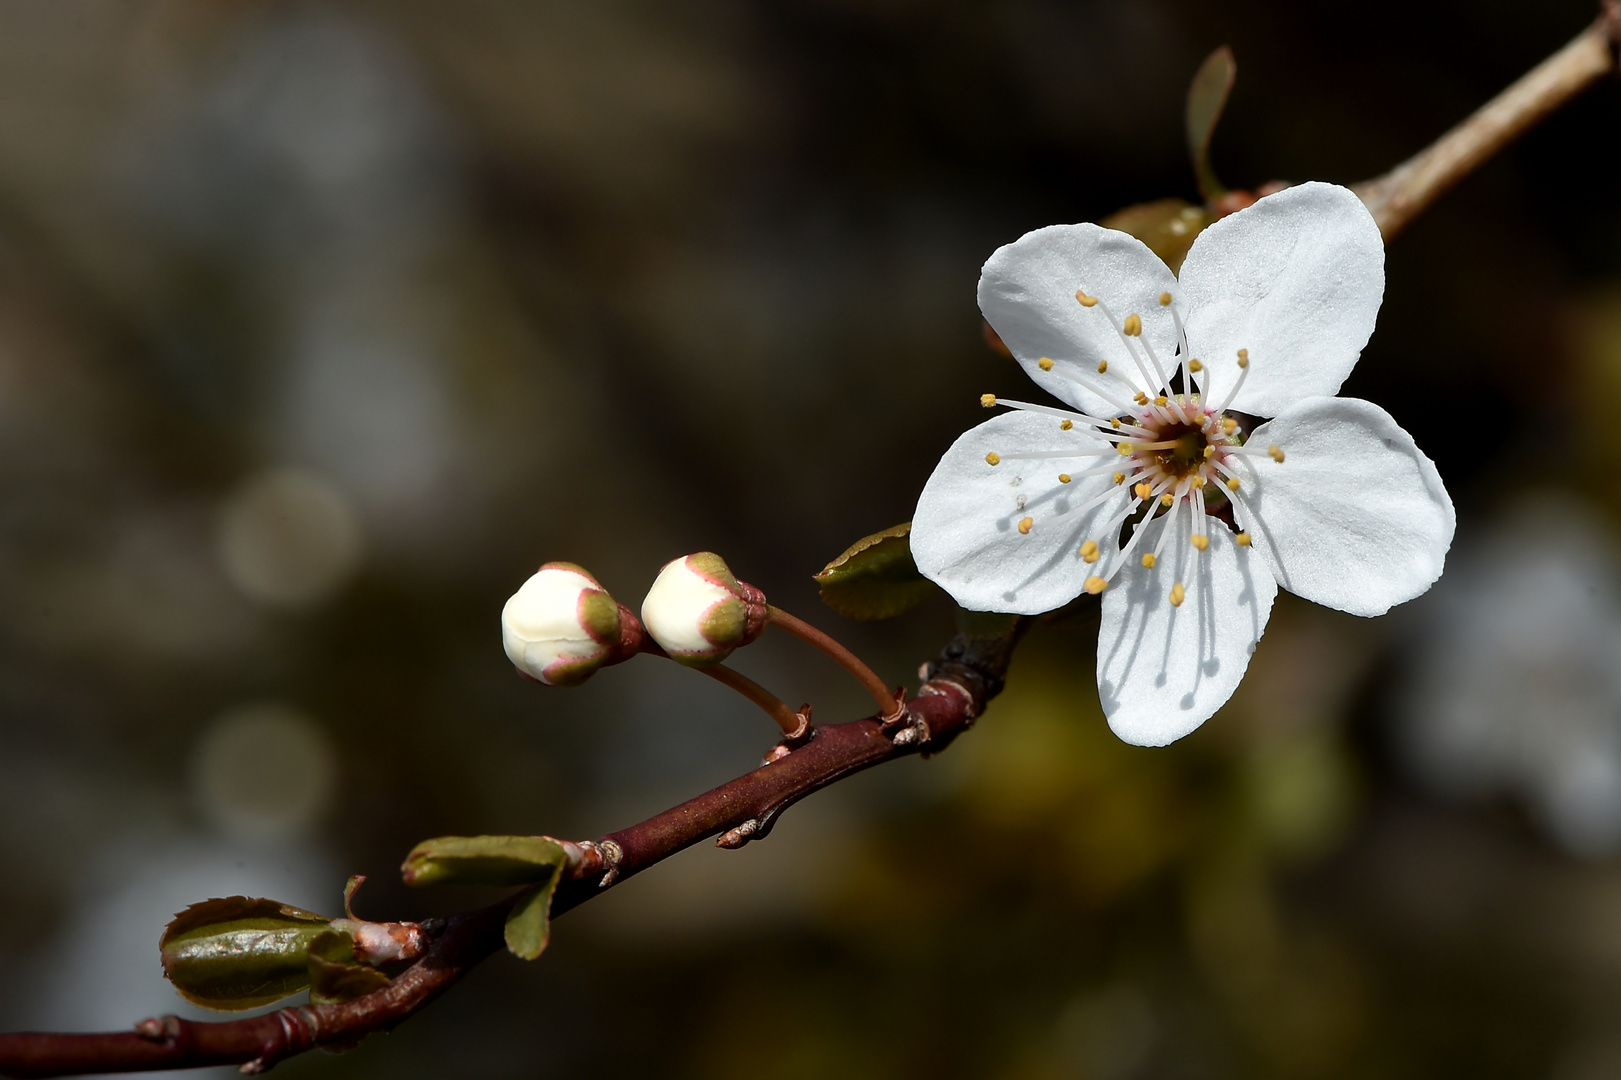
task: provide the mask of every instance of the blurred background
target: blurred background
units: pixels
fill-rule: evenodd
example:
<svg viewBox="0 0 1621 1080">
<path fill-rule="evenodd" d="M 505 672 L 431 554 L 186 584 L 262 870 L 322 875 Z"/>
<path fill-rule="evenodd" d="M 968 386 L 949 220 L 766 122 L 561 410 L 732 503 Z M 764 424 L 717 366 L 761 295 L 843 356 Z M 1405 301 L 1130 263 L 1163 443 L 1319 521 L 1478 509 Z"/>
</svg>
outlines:
<svg viewBox="0 0 1621 1080">
<path fill-rule="evenodd" d="M 857 537 L 907 519 L 937 455 L 981 415 L 977 395 L 1027 386 L 982 340 L 973 286 L 986 255 L 1029 229 L 1194 191 L 1180 124 L 1187 79 L 1211 48 L 1232 45 L 1240 76 L 1213 158 L 1228 184 L 1370 178 L 1413 152 L 1579 31 L 1595 14 L 1587 0 L 1373 0 L 1357 6 L 1179 0 L 688 0 L 258 3 L 5 0 L 0 6 L 0 1027 L 112 1028 L 185 1007 L 160 978 L 157 936 L 185 903 L 240 891 L 336 913 L 347 874 L 371 874 L 356 909 L 369 918 L 422 917 L 487 901 L 478 891 L 407 892 L 395 868 L 417 839 L 482 831 L 600 836 L 752 767 L 773 739 L 771 722 L 706 679 L 644 658 L 564 693 L 520 681 L 499 648 L 500 605 L 543 559 L 578 560 L 633 608 L 665 559 L 703 548 L 902 682 L 952 634 L 952 608 L 940 597 L 890 624 L 857 624 L 820 607 L 810 575 Z M 699 846 L 569 916 L 533 966 L 500 955 L 419 1018 L 343 1057 L 313 1054 L 280 1067 L 288 1076 L 849 1078 L 1614 1077 L 1621 1067 L 1621 524 L 1615 407 L 1621 399 L 1621 90 L 1592 90 L 1468 181 L 1391 246 L 1381 324 L 1345 391 L 1386 405 L 1436 460 L 1460 510 L 1459 540 L 1440 586 L 1386 618 L 1368 622 L 1283 597 L 1240 693 L 1209 725 L 1166 750 L 1122 746 L 1101 720 L 1084 615 L 1037 628 L 1019 652 L 1007 692 L 949 753 L 864 774 L 791 810 L 769 839 L 734 853 Z M 769 634 L 736 665 L 826 721 L 865 714 L 863 697 L 818 656 Z"/>
</svg>

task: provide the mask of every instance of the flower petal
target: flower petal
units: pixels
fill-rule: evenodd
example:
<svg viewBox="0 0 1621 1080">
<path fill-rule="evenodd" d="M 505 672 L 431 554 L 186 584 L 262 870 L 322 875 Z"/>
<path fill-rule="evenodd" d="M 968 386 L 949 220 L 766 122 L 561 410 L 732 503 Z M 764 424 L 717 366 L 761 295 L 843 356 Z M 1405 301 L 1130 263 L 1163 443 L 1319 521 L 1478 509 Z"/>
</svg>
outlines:
<svg viewBox="0 0 1621 1080">
<path fill-rule="evenodd" d="M 1142 334 L 1169 374 L 1178 338 L 1169 310 L 1159 303 L 1160 294 L 1177 289 L 1176 279 L 1160 259 L 1140 241 L 1125 233 L 1085 223 L 1044 227 L 998 249 L 984 265 L 978 288 L 980 310 L 1031 378 L 1044 389 L 1081 410 L 1097 416 L 1117 416 L 1137 389 L 1156 395 L 1161 387 L 1146 385 L 1141 369 L 1154 370 L 1144 357 L 1140 369 L 1104 309 L 1123 322 L 1133 313 L 1142 319 Z M 1088 308 L 1076 301 L 1077 289 L 1101 299 L 1104 304 Z M 1038 362 L 1050 357 L 1055 369 L 1043 372 Z M 1100 376 L 1096 366 L 1106 360 L 1110 373 Z"/>
<path fill-rule="evenodd" d="M 1384 290 L 1384 247 L 1378 227 L 1361 201 L 1345 187 L 1313 182 L 1285 189 L 1209 226 L 1196 239 L 1181 268 L 1180 297 L 1190 348 L 1211 373 L 1209 392 L 1218 403 L 1228 395 L 1238 375 L 1236 350 L 1247 349 L 1252 369 L 1231 407 L 1259 416 L 1275 416 L 1300 398 L 1337 393 L 1371 334 Z"/>
<path fill-rule="evenodd" d="M 1210 544 L 1207 551 L 1193 555 L 1188 537 L 1174 538 L 1153 571 L 1133 562 L 1119 573 L 1103 598 L 1097 657 L 1098 692 L 1111 728 L 1124 741 L 1138 745 L 1165 745 L 1190 733 L 1222 706 L 1237 688 L 1268 619 L 1278 587 L 1266 565 L 1248 548 L 1240 547 L 1222 521 L 1208 520 Z M 1171 605 L 1168 594 L 1177 580 L 1183 581 L 1187 593 L 1180 607 Z"/>
<path fill-rule="evenodd" d="M 1061 606 L 1081 593 L 1084 583 L 1115 551 L 1115 540 L 1095 532 L 1127 499 L 1125 488 L 1114 485 L 1110 474 L 1074 478 L 1068 485 L 1058 481 L 1059 472 L 1075 474 L 1112 465 L 1117 455 L 1059 460 L 1004 460 L 992 467 L 985 456 L 1057 449 L 1109 447 L 1076 431 L 1062 432 L 1056 419 L 1026 412 L 1002 414 L 964 433 L 944 455 L 925 486 L 911 527 L 911 549 L 920 572 L 947 590 L 963 608 L 1034 615 Z M 1101 556 L 1096 564 L 1086 562 L 1078 551 L 1088 539 L 1096 543 Z"/>
<path fill-rule="evenodd" d="M 1433 463 L 1385 410 L 1361 399 L 1315 398 L 1298 403 L 1251 434 L 1250 445 L 1279 445 L 1286 459 L 1280 464 L 1259 456 L 1242 460 L 1238 470 L 1243 479 L 1236 513 L 1283 588 L 1315 602 L 1360 616 L 1375 616 L 1426 591 L 1441 574 L 1457 521 L 1453 506 Z"/>
</svg>

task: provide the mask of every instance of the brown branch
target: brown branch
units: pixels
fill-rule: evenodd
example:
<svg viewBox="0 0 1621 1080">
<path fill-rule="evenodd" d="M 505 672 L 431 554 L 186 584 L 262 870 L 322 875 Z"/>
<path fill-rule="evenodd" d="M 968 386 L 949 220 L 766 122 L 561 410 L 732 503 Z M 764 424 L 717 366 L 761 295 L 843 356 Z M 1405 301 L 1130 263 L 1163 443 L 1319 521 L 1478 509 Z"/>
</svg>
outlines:
<svg viewBox="0 0 1621 1080">
<path fill-rule="evenodd" d="M 1539 121 L 1604 76 L 1617 71 L 1617 47 L 1621 40 L 1621 0 L 1605 0 L 1598 20 L 1558 52 L 1548 58 L 1423 151 L 1379 177 L 1353 187 L 1372 213 L 1387 242 L 1450 188 Z"/>
<path fill-rule="evenodd" d="M 735 847 L 766 835 L 783 809 L 829 784 L 877 764 L 916 753 L 938 752 L 970 726 L 1000 689 L 1014 647 L 1028 620 L 1018 619 L 1009 635 L 986 639 L 957 638 L 929 668 L 927 680 L 899 720 L 885 725 L 878 717 L 817 728 L 809 742 L 732 781 L 629 828 L 609 834 L 593 844 L 568 844 L 575 858 L 552 903 L 554 918 L 583 903 L 625 878 L 717 833 L 722 846 Z M 432 1001 L 483 959 L 503 946 L 503 925 L 515 896 L 428 927 L 435 936 L 424 957 L 381 990 L 343 1003 L 286 1008 L 261 1017 L 223 1022 L 193 1022 L 171 1016 L 142 1021 L 133 1031 L 105 1033 L 25 1033 L 0 1035 L 0 1075 L 19 1078 L 241 1064 L 244 1072 L 257 1073 L 316 1046 L 351 1042 L 368 1033 L 390 1029 Z"/>
</svg>

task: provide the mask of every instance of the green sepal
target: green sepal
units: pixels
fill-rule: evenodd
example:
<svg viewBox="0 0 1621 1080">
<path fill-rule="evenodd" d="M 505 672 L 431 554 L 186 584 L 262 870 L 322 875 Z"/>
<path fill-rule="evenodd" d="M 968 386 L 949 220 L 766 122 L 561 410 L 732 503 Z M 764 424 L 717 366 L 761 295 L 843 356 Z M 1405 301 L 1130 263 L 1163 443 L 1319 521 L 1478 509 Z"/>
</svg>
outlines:
<svg viewBox="0 0 1621 1080">
<path fill-rule="evenodd" d="M 1188 147 L 1199 192 L 1210 203 L 1228 191 L 1216 176 L 1209 160 L 1209 152 L 1213 133 L 1227 102 L 1236 77 L 1236 64 L 1230 48 L 1224 45 L 1211 53 L 1203 62 L 1190 83 L 1185 110 L 1185 122 Z"/>
<path fill-rule="evenodd" d="M 164 973 L 185 1000 L 218 1011 L 240 1011 L 268 1004 L 303 990 L 310 982 L 308 950 L 313 940 L 330 931 L 330 918 L 271 900 L 236 896 L 199 902 L 183 910 L 167 927 L 159 944 Z"/>
<path fill-rule="evenodd" d="M 313 939 L 308 946 L 308 973 L 310 988 L 310 1001 L 314 1004 L 331 1004 L 362 996 L 387 986 L 391 979 L 381 971 L 358 960 L 354 954 L 352 937 L 348 934 L 330 930 Z"/>
<path fill-rule="evenodd" d="M 1126 232 L 1142 241 L 1174 272 L 1178 271 L 1196 236 L 1215 219 L 1207 210 L 1177 198 L 1167 198 L 1125 207 L 1099 222 L 1104 227 Z"/>
<path fill-rule="evenodd" d="M 907 522 L 873 534 L 858 541 L 813 577 L 819 583 L 821 599 L 837 612 L 857 619 L 870 620 L 889 618 L 900 614 L 928 598 L 938 588 L 918 571 L 910 549 L 909 535 L 911 523 Z"/>
<path fill-rule="evenodd" d="M 401 868 L 405 884 L 416 886 L 444 883 L 513 886 L 544 882 L 567 862 L 567 854 L 558 842 L 547 836 L 488 836 L 442 837 L 421 842 L 409 854 Z"/>
</svg>

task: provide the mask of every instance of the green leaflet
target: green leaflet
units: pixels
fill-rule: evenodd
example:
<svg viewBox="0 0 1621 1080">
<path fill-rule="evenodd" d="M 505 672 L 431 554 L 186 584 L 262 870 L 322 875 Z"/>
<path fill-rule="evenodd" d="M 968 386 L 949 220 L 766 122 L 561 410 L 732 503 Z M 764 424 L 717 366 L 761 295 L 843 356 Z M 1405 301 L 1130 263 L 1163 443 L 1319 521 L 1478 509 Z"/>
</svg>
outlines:
<svg viewBox="0 0 1621 1080">
<path fill-rule="evenodd" d="M 1201 196 L 1209 203 L 1227 192 L 1209 162 L 1209 152 L 1214 130 L 1221 116 L 1235 81 L 1236 65 L 1231 49 L 1224 45 L 1211 53 L 1201 65 L 1190 83 L 1185 110 L 1185 124 L 1189 151 Z"/>
<path fill-rule="evenodd" d="M 310 981 L 308 950 L 314 939 L 331 932 L 328 917 L 270 900 L 236 896 L 199 902 L 179 913 L 166 929 L 159 945 L 165 974 L 186 1000 L 216 1010 L 239 1011 L 270 1003 L 302 990 Z"/>
<path fill-rule="evenodd" d="M 311 939 L 307 949 L 307 967 L 311 1002 L 315 1004 L 334 1003 L 365 995 L 388 985 L 390 979 L 383 972 L 356 959 L 351 935 L 330 930 Z"/>
<path fill-rule="evenodd" d="M 568 855 L 558 842 L 548 837 L 524 836 L 481 836 L 473 837 L 442 837 L 420 843 L 408 856 L 402 868 L 407 885 L 447 883 L 538 886 L 519 899 L 507 917 L 504 936 L 509 950 L 522 959 L 533 960 L 543 953 L 549 939 L 549 914 L 551 900 Z"/>
<path fill-rule="evenodd" d="M 864 620 L 884 619 L 900 614 L 926 599 L 937 587 L 917 571 L 910 549 L 910 521 L 873 534 L 858 541 L 815 576 L 823 601 L 841 614 Z"/>
</svg>

